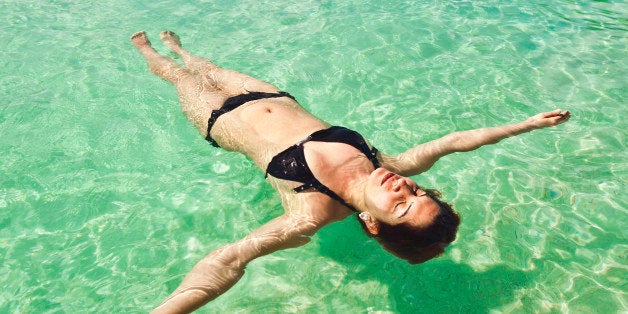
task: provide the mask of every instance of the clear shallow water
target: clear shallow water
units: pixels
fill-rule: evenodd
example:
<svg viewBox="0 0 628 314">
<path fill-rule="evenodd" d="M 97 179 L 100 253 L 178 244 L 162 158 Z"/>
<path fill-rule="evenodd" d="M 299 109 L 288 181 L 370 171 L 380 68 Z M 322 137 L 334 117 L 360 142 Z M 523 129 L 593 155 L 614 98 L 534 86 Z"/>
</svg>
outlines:
<svg viewBox="0 0 628 314">
<path fill-rule="evenodd" d="M 293 4 L 262 4 L 253 1 L 189 4 L 180 1 L 87 3 L 27 2 L 0 4 L 3 13 L 0 79 L 0 235 L 0 312 L 16 313 L 67 312 L 146 312 L 161 301 L 201 257 L 214 248 L 240 238 L 281 212 L 279 200 L 258 170 L 244 157 L 210 148 L 179 112 L 174 89 L 150 74 L 127 38 L 137 30 L 146 30 L 158 51 L 166 51 L 157 38 L 160 30 L 170 29 L 180 34 L 184 45 L 196 54 L 212 58 L 218 64 L 263 78 L 294 94 L 304 106 L 330 123 L 348 126 L 366 135 L 378 148 L 392 153 L 453 131 L 513 122 L 555 107 L 571 109 L 574 116 L 567 125 L 523 135 L 474 152 L 449 156 L 416 181 L 440 189 L 464 217 L 458 239 L 444 257 L 416 267 L 388 255 L 363 235 L 352 218 L 322 230 L 308 246 L 277 253 L 252 263 L 238 285 L 199 312 L 358 312 L 424 313 L 627 312 L 626 153 L 627 4 L 620 2 L 551 1 L 487 2 L 300 1 Z"/>
</svg>

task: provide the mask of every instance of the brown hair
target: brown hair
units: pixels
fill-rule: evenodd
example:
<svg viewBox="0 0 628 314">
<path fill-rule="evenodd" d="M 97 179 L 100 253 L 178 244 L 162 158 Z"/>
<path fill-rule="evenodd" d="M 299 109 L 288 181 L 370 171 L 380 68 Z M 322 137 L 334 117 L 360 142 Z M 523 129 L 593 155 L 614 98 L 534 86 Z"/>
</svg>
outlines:
<svg viewBox="0 0 628 314">
<path fill-rule="evenodd" d="M 367 235 L 376 239 L 384 249 L 396 256 L 406 260 L 411 264 L 421 263 L 438 256 L 444 252 L 444 247 L 455 240 L 458 227 L 460 223 L 460 217 L 456 214 L 451 205 L 440 200 L 441 193 L 435 190 L 420 188 L 439 205 L 440 211 L 430 226 L 423 228 L 412 227 L 404 224 L 394 226 L 380 221 L 379 233 L 375 236 L 369 232 L 364 222 L 361 218 L 357 218 Z"/>
</svg>

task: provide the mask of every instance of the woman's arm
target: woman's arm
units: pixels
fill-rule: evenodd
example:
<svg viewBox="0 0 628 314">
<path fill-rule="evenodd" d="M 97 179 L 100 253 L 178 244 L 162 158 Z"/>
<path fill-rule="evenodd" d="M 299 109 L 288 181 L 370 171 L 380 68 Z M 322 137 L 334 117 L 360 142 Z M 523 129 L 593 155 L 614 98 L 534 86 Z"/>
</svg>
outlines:
<svg viewBox="0 0 628 314">
<path fill-rule="evenodd" d="M 319 227 L 311 219 L 284 215 L 269 222 L 248 236 L 238 241 L 215 250 L 198 262 L 186 276 L 178 288 L 157 307 L 151 313 L 187 313 L 191 312 L 217 297 L 228 290 L 243 276 L 245 267 L 251 260 L 278 250 L 300 246 L 309 242 L 309 236 L 313 235 Z"/>
<path fill-rule="evenodd" d="M 430 169 L 433 165 L 440 157 L 456 152 L 464 152 L 474 150 L 484 145 L 490 144 L 494 144 L 506 138 L 528 132 L 534 130 L 557 125 L 567 121 L 570 117 L 570 112 L 558 109 L 553 111 L 538 114 L 529 118 L 523 122 L 495 127 L 483 128 L 473 130 L 454 132 L 443 137 L 417 146 L 407 151 L 396 156 L 383 156 L 384 163 L 390 167 L 392 171 L 405 176 L 415 175 Z"/>
</svg>

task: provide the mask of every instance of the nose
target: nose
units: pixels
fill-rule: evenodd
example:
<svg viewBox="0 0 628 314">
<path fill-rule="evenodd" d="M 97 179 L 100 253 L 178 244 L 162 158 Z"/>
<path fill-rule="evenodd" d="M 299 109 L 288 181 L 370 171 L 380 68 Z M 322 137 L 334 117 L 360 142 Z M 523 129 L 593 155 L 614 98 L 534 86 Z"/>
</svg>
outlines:
<svg viewBox="0 0 628 314">
<path fill-rule="evenodd" d="M 400 191 L 403 186 L 403 184 L 406 182 L 403 180 L 404 179 L 400 177 L 396 179 L 393 185 L 393 191 L 396 192 Z"/>
</svg>

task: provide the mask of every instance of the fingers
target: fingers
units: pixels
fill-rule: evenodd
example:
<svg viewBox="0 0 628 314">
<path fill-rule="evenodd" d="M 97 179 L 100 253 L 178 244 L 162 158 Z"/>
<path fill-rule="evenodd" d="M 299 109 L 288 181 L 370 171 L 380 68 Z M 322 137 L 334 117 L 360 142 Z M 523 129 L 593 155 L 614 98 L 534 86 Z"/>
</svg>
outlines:
<svg viewBox="0 0 628 314">
<path fill-rule="evenodd" d="M 540 115 L 544 118 L 547 118 L 556 116 L 561 114 L 562 110 L 560 109 L 555 109 L 555 110 L 548 112 L 543 113 Z"/>
<path fill-rule="evenodd" d="M 570 117 L 570 113 L 567 109 L 566 111 L 560 111 L 555 114 L 554 117 L 559 117 L 561 119 Z"/>
<path fill-rule="evenodd" d="M 562 123 L 568 121 L 571 117 L 571 113 L 567 110 L 559 114 L 560 116 L 560 120 L 559 118 L 558 123 Z"/>
<path fill-rule="evenodd" d="M 549 117 L 547 118 L 551 118 L 552 124 L 553 126 L 558 125 L 563 123 L 569 120 L 571 116 L 570 112 L 567 110 L 565 111 L 558 111 L 553 117 Z"/>
<path fill-rule="evenodd" d="M 567 110 L 563 111 L 561 109 L 558 109 L 540 114 L 542 118 L 548 118 L 560 116 L 561 117 L 569 116 L 570 114 L 571 113 Z"/>
</svg>

